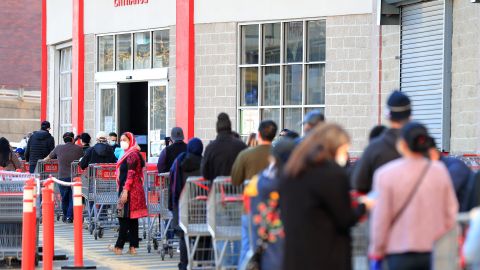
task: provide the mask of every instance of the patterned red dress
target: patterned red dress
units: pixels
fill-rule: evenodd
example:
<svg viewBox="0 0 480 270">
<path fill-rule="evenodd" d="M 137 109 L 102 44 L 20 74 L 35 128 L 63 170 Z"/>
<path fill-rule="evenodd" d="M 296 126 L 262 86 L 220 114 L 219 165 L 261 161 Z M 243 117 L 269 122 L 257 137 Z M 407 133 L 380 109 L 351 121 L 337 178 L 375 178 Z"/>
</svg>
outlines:
<svg viewBox="0 0 480 270">
<path fill-rule="evenodd" d="M 119 197 L 124 188 L 129 191 L 127 205 L 128 203 L 128 213 L 125 212 L 126 218 L 135 219 L 145 217 L 148 215 L 143 184 L 143 168 L 145 164 L 139 152 L 132 152 L 124 160 L 120 166 L 119 187 Z"/>
</svg>

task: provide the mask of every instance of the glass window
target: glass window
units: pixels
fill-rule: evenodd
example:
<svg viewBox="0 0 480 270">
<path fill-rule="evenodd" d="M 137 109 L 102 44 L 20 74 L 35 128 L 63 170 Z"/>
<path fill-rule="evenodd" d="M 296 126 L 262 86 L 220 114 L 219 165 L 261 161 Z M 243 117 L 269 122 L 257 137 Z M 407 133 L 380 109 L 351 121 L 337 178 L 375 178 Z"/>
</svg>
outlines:
<svg viewBox="0 0 480 270">
<path fill-rule="evenodd" d="M 302 124 L 301 126 L 302 116 L 302 109 L 300 108 L 287 108 L 283 110 L 283 128 L 284 128 L 296 131 L 297 133 L 301 134 L 301 130 Z"/>
<path fill-rule="evenodd" d="M 284 105 L 301 105 L 302 101 L 302 65 L 288 65 L 283 68 L 285 69 L 284 74 Z"/>
<path fill-rule="evenodd" d="M 59 79 L 59 98 L 60 96 L 59 113 L 60 118 L 59 121 L 59 135 L 61 136 L 68 131 L 72 131 L 72 124 L 71 120 L 72 112 L 72 48 L 71 47 L 60 50 L 60 54 Z"/>
<path fill-rule="evenodd" d="M 110 35 L 111 36 L 104 36 L 98 37 L 98 70 L 99 72 L 106 71 L 113 71 L 114 65 L 113 67 L 114 47 L 114 36 Z"/>
<path fill-rule="evenodd" d="M 308 30 L 307 37 L 307 61 L 311 62 L 314 61 L 325 61 L 325 52 L 326 30 L 326 23 L 323 19 L 319 21 L 309 21 L 307 24 L 307 32 Z"/>
<path fill-rule="evenodd" d="M 303 62 L 303 22 L 290 22 L 285 24 L 285 42 L 286 46 L 285 50 L 286 62 L 290 63 L 293 62 Z"/>
<path fill-rule="evenodd" d="M 258 56 L 259 52 L 258 48 L 259 40 L 259 25 L 246 25 L 241 27 L 241 41 L 242 51 L 241 60 L 241 64 L 258 64 Z"/>
<path fill-rule="evenodd" d="M 263 68 L 263 105 L 280 105 L 280 66 L 268 66 Z"/>
<path fill-rule="evenodd" d="M 304 114 L 313 108 L 320 108 L 323 112 L 325 108 L 325 74 L 326 64 L 325 53 L 326 25 L 325 20 L 313 20 L 309 21 L 301 21 L 283 22 L 241 26 L 239 36 L 241 43 L 239 50 L 240 59 L 238 67 L 240 81 L 239 86 L 240 103 L 239 107 L 240 127 L 241 136 L 248 136 L 251 131 L 256 132 L 256 127 L 248 126 L 254 122 L 252 118 L 257 117 L 257 122 L 264 119 L 271 119 L 277 122 L 279 129 L 289 128 L 300 133 L 302 128 L 300 123 Z"/>
<path fill-rule="evenodd" d="M 258 114 L 258 110 L 251 110 L 245 109 L 247 110 L 241 110 L 240 113 L 241 124 L 240 129 L 241 134 L 245 134 L 256 133 L 258 129 L 259 121 Z"/>
<path fill-rule="evenodd" d="M 131 43 L 132 39 L 131 34 L 122 34 L 116 36 L 116 70 L 130 70 L 132 67 L 132 52 Z"/>
<path fill-rule="evenodd" d="M 281 27 L 280 23 L 276 23 L 272 24 L 267 24 L 263 25 L 263 54 L 264 64 L 280 63 L 280 55 L 281 33 Z"/>
<path fill-rule="evenodd" d="M 116 130 L 116 125 L 115 112 L 116 108 L 115 99 L 116 87 L 111 87 L 113 88 L 108 88 L 100 89 L 100 109 L 101 107 L 100 114 L 100 130 L 107 132 L 111 132 Z"/>
<path fill-rule="evenodd" d="M 325 108 L 321 107 L 315 108 L 317 107 L 307 107 L 305 110 L 305 114 L 307 114 L 309 112 L 313 110 L 318 110 L 323 114 L 325 114 Z"/>
<path fill-rule="evenodd" d="M 258 106 L 258 68 L 255 67 L 241 68 L 241 102 L 242 106 Z"/>
<path fill-rule="evenodd" d="M 144 69 L 151 68 L 151 61 L 150 46 L 151 48 L 150 41 L 150 32 L 142 32 L 140 33 L 135 33 L 134 36 L 134 69 Z"/>
<path fill-rule="evenodd" d="M 159 31 L 154 31 L 153 33 L 154 45 L 154 52 L 153 56 L 154 58 L 153 67 L 155 68 L 159 68 L 168 67 L 169 65 L 169 30 L 161 30 Z"/>
<path fill-rule="evenodd" d="M 164 139 L 166 135 L 166 86 L 151 86 L 150 89 L 150 130 L 160 135 L 158 140 Z"/>
<path fill-rule="evenodd" d="M 276 126 L 280 125 L 280 109 L 268 108 L 264 109 L 262 109 L 262 117 L 261 115 L 262 120 L 272 120 L 278 125 Z"/>
<path fill-rule="evenodd" d="M 325 64 L 311 64 L 307 66 L 307 74 L 306 104 L 310 105 L 315 104 L 324 104 L 325 100 Z"/>
</svg>

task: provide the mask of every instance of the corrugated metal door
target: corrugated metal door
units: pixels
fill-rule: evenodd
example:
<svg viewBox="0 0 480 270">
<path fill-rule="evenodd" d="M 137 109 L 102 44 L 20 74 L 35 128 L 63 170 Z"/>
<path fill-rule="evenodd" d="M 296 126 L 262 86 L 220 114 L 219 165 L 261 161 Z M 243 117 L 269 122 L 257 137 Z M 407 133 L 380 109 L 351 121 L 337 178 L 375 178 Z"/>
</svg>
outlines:
<svg viewBox="0 0 480 270">
<path fill-rule="evenodd" d="M 449 42 L 449 20 L 446 15 L 449 10 L 444 0 L 436 0 L 409 5 L 401 7 L 401 73 L 400 80 L 401 90 L 411 98 L 413 106 L 413 119 L 424 123 L 435 138 L 438 146 L 447 152 L 449 148 L 450 132 L 450 72 L 451 52 Z"/>
</svg>

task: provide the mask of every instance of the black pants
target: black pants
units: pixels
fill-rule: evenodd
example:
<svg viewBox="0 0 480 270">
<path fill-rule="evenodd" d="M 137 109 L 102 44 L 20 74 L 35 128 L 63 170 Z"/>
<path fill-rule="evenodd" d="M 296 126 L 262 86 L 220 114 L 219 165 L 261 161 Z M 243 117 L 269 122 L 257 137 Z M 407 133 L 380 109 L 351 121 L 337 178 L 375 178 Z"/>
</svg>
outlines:
<svg viewBox="0 0 480 270">
<path fill-rule="evenodd" d="M 409 252 L 411 253 L 406 253 L 390 255 L 387 256 L 387 262 L 389 270 L 431 270 L 431 253 L 419 253 Z"/>
<path fill-rule="evenodd" d="M 123 218 L 119 218 L 118 217 L 120 226 L 119 231 L 119 233 L 115 247 L 123 250 L 125 242 L 128 240 L 130 244 L 130 247 L 137 248 L 139 247 L 139 241 L 138 234 L 139 226 L 138 219 Z"/>
</svg>

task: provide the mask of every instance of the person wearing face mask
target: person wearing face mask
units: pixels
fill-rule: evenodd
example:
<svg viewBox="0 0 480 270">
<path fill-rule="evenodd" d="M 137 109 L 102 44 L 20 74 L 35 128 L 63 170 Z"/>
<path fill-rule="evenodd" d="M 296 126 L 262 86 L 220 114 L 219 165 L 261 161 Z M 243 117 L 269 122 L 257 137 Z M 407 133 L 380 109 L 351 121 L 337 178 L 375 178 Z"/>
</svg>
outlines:
<svg viewBox="0 0 480 270">
<path fill-rule="evenodd" d="M 113 132 L 110 132 L 109 135 L 108 143 L 115 151 L 115 149 L 120 147 L 121 146 L 117 143 L 118 139 L 117 133 Z"/>
<path fill-rule="evenodd" d="M 283 263 L 283 270 L 311 270 L 324 269 L 351 270 L 351 241 L 350 230 L 365 212 L 367 207 L 362 203 L 353 209 L 349 191 L 349 180 L 344 167 L 348 159 L 348 151 L 350 144 L 350 138 L 346 131 L 339 125 L 330 123 L 325 123 L 314 128 L 309 134 L 292 153 L 283 171 L 283 175 L 280 179 L 280 195 L 281 217 L 285 232 L 285 247 Z"/>
<path fill-rule="evenodd" d="M 115 163 L 117 160 L 114 154 L 112 147 L 108 145 L 107 141 L 107 137 L 106 133 L 101 131 L 96 135 L 97 142 L 94 146 L 89 148 L 86 152 L 82 159 L 81 159 L 79 164 L 82 169 L 86 169 L 90 164 L 101 163 Z"/>
<path fill-rule="evenodd" d="M 427 159 L 432 142 L 427 130 L 422 124 L 411 122 L 403 127 L 400 132 L 400 138 L 397 143 L 397 148 L 402 157 L 383 166 L 374 173 L 374 192 L 377 198 L 372 212 L 370 224 L 370 247 L 369 256 L 372 261 L 372 268 L 380 269 L 379 262 L 385 258 L 389 270 L 431 269 L 431 254 L 435 241 L 455 226 L 458 203 L 452 183 L 447 169 L 441 161 Z"/>
</svg>

